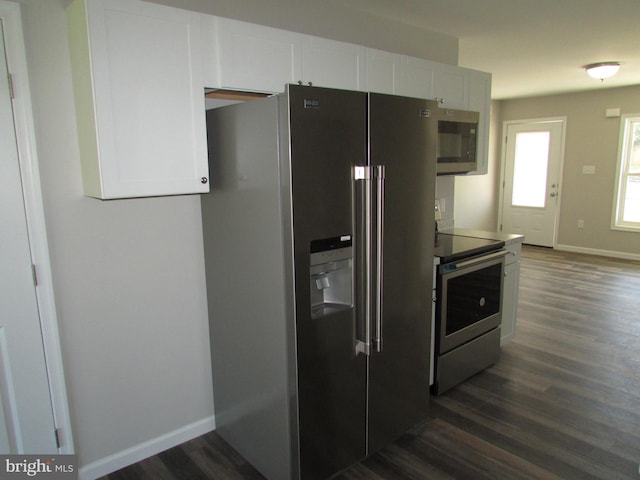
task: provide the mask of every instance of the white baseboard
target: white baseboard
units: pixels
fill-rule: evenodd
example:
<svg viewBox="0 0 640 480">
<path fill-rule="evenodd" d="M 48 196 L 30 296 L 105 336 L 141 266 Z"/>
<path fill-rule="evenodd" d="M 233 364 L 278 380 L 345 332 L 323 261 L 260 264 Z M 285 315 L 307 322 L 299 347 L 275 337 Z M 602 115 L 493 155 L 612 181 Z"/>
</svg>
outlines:
<svg viewBox="0 0 640 480">
<path fill-rule="evenodd" d="M 580 247 L 568 245 L 555 245 L 554 248 L 558 250 L 579 253 L 609 257 L 632 260 L 640 260 L 640 254 L 629 253 L 625 252 L 614 251 Z"/>
<path fill-rule="evenodd" d="M 127 449 L 81 467 L 78 472 L 79 476 L 79 480 L 93 480 L 113 472 L 192 439 L 216 429 L 215 428 L 215 418 L 212 416 L 198 421 L 174 431 Z"/>
</svg>

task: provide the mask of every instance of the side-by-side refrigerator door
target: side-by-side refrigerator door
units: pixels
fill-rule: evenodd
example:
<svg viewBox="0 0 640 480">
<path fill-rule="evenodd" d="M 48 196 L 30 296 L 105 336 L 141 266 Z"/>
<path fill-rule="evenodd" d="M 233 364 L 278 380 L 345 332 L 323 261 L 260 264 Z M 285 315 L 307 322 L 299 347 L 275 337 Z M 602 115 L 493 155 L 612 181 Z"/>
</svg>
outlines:
<svg viewBox="0 0 640 480">
<path fill-rule="evenodd" d="M 435 103 L 424 100 L 377 94 L 369 94 L 370 160 L 372 166 L 384 165 L 384 178 L 381 190 L 383 208 L 378 221 L 382 223 L 379 238 L 381 287 L 382 295 L 378 303 L 380 314 L 375 314 L 374 347 L 370 358 L 369 381 L 369 454 L 378 450 L 426 418 L 429 397 L 430 329 L 432 301 L 434 225 L 433 214 L 435 192 L 436 164 L 435 151 L 436 131 L 430 111 L 438 107 Z"/>
<path fill-rule="evenodd" d="M 366 165 L 366 93 L 341 91 L 299 86 L 288 86 L 290 117 L 289 121 L 295 284 L 300 463 L 302 479 L 326 478 L 358 461 L 366 455 L 366 356 L 355 354 L 355 246 L 353 214 L 354 165 Z"/>
</svg>

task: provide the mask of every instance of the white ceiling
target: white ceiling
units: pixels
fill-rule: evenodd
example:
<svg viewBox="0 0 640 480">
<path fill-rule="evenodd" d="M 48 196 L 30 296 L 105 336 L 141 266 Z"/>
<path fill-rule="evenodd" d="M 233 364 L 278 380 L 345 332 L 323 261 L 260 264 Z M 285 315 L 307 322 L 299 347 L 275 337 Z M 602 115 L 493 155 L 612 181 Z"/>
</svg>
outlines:
<svg viewBox="0 0 640 480">
<path fill-rule="evenodd" d="M 583 90 L 640 84 L 640 0 L 330 0 L 348 8 L 418 26 L 459 38 L 459 65 L 493 73 L 492 98 L 501 99 Z M 602 82 L 587 76 L 582 66 L 600 61 L 619 61 L 623 65 L 617 75 Z"/>
</svg>

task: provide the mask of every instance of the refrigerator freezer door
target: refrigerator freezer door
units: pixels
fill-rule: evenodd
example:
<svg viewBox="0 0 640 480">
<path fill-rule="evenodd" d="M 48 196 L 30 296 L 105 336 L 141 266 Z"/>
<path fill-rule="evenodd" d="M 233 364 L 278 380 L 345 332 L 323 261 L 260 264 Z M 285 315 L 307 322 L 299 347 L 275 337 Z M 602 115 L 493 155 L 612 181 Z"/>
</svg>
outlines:
<svg viewBox="0 0 640 480">
<path fill-rule="evenodd" d="M 378 450 L 426 418 L 429 395 L 431 296 L 433 277 L 433 240 L 434 236 L 433 203 L 435 196 L 436 161 L 434 148 L 436 137 L 435 119 L 430 117 L 430 109 L 438 109 L 435 103 L 424 100 L 370 93 L 369 101 L 370 147 L 370 161 L 373 166 L 384 165 L 385 169 L 382 286 L 382 348 L 380 352 L 374 350 L 370 358 L 368 395 L 369 399 L 368 454 Z"/>
<path fill-rule="evenodd" d="M 295 278 L 300 460 L 302 479 L 326 478 L 366 456 L 366 355 L 355 355 L 355 307 L 338 309 L 319 316 L 312 316 L 310 271 L 311 245 L 317 241 L 353 235 L 353 166 L 366 164 L 366 93 L 294 86 L 289 86 L 290 131 L 290 166 L 292 183 Z"/>
</svg>

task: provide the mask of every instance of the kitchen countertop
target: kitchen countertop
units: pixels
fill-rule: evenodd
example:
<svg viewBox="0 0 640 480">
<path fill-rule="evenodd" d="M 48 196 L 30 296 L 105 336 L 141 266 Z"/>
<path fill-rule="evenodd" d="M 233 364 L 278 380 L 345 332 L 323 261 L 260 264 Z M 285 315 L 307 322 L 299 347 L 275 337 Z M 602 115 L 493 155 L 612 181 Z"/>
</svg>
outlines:
<svg viewBox="0 0 640 480">
<path fill-rule="evenodd" d="M 516 234 L 509 234 L 498 232 L 491 232 L 479 230 L 459 228 L 451 228 L 453 229 L 439 230 L 439 233 L 457 235 L 496 240 L 503 241 L 507 245 L 525 241 L 524 240 L 524 235 Z"/>
</svg>

